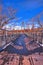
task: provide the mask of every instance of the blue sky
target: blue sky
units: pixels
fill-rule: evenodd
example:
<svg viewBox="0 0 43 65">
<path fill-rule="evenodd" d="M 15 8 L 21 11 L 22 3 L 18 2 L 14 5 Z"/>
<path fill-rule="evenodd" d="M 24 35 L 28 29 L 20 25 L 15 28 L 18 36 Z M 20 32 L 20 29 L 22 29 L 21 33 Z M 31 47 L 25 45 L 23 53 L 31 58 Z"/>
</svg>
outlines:
<svg viewBox="0 0 43 65">
<path fill-rule="evenodd" d="M 18 24 L 18 25 L 23 21 L 27 22 L 28 21 L 32 18 L 36 16 L 43 11 L 43 0 L 0 0 L 0 6 L 2 3 L 3 8 L 5 9 L 7 7 L 11 7 L 17 10 L 16 15 L 17 18 L 19 18 L 19 20 L 17 20 Z M 13 21 L 14 23 L 14 20 Z M 20 23 L 19 24 L 19 22 L 20 22 Z"/>
</svg>

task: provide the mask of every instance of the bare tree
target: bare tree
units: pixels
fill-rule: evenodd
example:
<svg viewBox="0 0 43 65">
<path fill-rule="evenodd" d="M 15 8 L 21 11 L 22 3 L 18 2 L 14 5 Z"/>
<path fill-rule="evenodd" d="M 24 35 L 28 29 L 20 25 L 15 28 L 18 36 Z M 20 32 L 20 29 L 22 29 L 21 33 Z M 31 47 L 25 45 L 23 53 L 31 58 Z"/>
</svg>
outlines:
<svg viewBox="0 0 43 65">
<path fill-rule="evenodd" d="M 16 14 L 15 9 L 11 8 L 12 7 L 4 8 L 4 11 L 3 8 L 4 7 L 0 6 L 0 30 L 3 30 L 3 27 L 8 24 L 11 23 L 11 20 L 16 19 L 15 12 Z M 3 40 L 2 39 L 2 35 L 0 38 L 0 46 L 1 45 L 4 43 L 1 43 L 1 41 L 3 41 L 4 40 L 6 44 L 7 34 L 7 30 L 5 30 L 3 34 Z"/>
<path fill-rule="evenodd" d="M 4 28 L 2 27 L 9 23 L 9 21 L 15 19 L 15 13 L 16 13 L 15 9 L 14 9 L 10 7 L 6 9 L 5 12 L 7 10 L 8 13 L 1 14 L 2 13 L 3 13 L 2 9 L 3 10 L 1 6 L 0 5 L 0 29 Z M 6 14 L 6 15 L 5 16 L 5 14 Z"/>
<path fill-rule="evenodd" d="M 31 19 L 32 24 L 32 28 L 31 28 L 33 32 L 32 32 L 33 40 L 34 41 L 35 36 L 34 38 L 35 33 L 34 32 L 35 32 L 34 27 L 34 18 Z"/>
<path fill-rule="evenodd" d="M 38 23 L 40 27 L 39 30 L 41 37 L 41 43 L 43 43 L 43 24 L 40 20 L 40 18 L 43 13 L 39 15 L 38 18 Z M 41 29 L 41 30 L 40 31 L 40 29 Z"/>
<path fill-rule="evenodd" d="M 40 20 L 38 16 L 37 20 L 39 21 L 37 21 L 41 29 L 42 27 L 43 29 L 43 22 L 42 24 Z"/>
<path fill-rule="evenodd" d="M 37 18 L 37 21 L 41 29 L 43 26 L 43 24 L 40 20 L 41 16 L 43 16 L 43 10 L 42 12 L 36 15 L 35 18 Z"/>
<path fill-rule="evenodd" d="M 26 23 L 27 29 L 29 29 L 29 23 Z"/>
<path fill-rule="evenodd" d="M 22 26 L 20 27 L 25 29 L 25 25 L 24 21 L 22 21 L 21 25 Z"/>
</svg>

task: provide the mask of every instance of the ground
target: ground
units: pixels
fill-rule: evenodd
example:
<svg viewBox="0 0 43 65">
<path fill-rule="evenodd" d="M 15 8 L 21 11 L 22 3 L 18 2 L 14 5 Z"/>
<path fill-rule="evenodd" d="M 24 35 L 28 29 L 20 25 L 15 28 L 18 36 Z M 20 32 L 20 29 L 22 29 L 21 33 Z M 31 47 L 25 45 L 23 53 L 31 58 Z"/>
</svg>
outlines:
<svg viewBox="0 0 43 65">
<path fill-rule="evenodd" d="M 17 37 L 19 38 L 15 38 L 17 39 L 10 41 L 13 43 L 9 45 L 4 49 L 2 48 L 3 49 L 1 53 L 0 51 L 0 65 L 43 65 L 43 50 L 41 48 L 36 42 L 32 41 L 32 39 L 28 36 L 25 34 L 21 34 Z"/>
</svg>

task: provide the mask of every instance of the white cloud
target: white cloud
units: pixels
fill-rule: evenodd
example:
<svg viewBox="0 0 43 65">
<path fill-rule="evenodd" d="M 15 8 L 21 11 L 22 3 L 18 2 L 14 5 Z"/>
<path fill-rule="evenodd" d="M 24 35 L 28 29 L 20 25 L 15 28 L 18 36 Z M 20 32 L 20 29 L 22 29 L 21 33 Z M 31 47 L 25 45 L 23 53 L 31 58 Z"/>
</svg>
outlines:
<svg viewBox="0 0 43 65">
<path fill-rule="evenodd" d="M 21 30 L 21 26 L 15 26 L 14 29 L 17 30 Z"/>
</svg>

